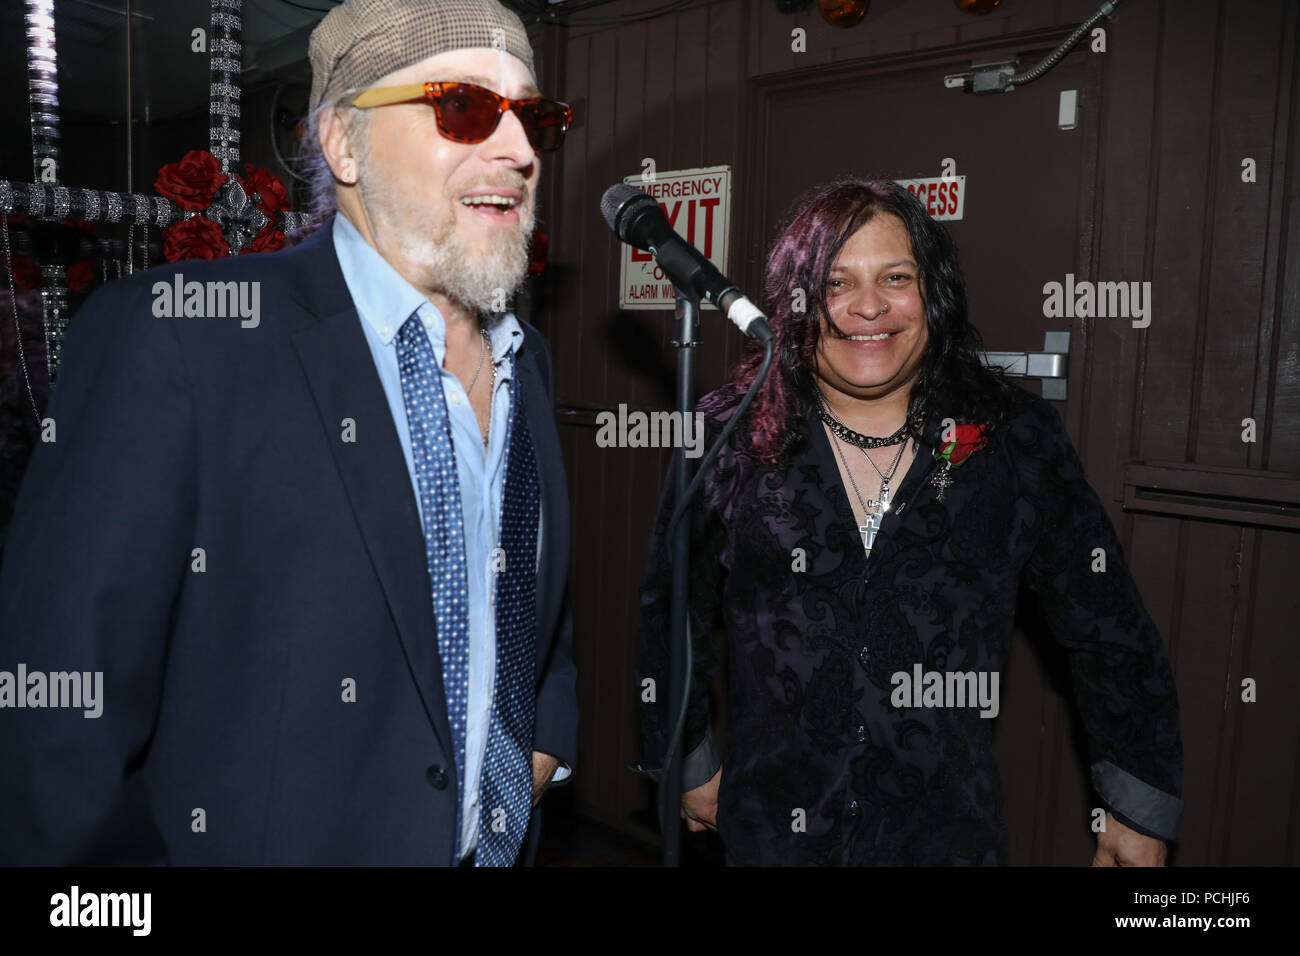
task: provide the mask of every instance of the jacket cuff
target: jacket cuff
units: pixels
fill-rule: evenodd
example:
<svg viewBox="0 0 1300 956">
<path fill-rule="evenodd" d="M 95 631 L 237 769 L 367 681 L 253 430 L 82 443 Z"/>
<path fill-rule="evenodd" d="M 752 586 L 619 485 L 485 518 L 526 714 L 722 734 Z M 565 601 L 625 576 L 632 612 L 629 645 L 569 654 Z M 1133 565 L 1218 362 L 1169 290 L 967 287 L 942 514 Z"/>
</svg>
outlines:
<svg viewBox="0 0 1300 956">
<path fill-rule="evenodd" d="M 722 763 L 715 751 L 710 725 L 706 725 L 704 738 L 699 745 L 684 758 L 683 765 L 682 781 L 683 793 L 703 785 L 713 778 Z"/>
<path fill-rule="evenodd" d="M 1145 835 L 1164 840 L 1175 840 L 1183 809 L 1182 799 L 1155 788 L 1107 760 L 1091 765 L 1091 777 L 1094 788 L 1116 818 L 1125 825 Z"/>
</svg>

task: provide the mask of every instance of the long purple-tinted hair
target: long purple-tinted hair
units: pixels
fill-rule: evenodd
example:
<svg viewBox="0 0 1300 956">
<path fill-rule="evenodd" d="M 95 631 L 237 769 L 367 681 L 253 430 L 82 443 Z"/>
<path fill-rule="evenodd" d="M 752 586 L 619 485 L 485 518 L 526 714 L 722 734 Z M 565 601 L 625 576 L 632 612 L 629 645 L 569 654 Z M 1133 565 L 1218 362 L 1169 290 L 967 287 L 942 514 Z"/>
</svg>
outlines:
<svg viewBox="0 0 1300 956">
<path fill-rule="evenodd" d="M 888 213 L 899 218 L 907 230 L 917 268 L 929 338 L 911 394 L 912 411 L 941 412 L 960 421 L 978 421 L 994 428 L 1003 418 L 1010 387 L 1000 375 L 987 369 L 979 356 L 982 345 L 978 331 L 970 324 L 956 249 L 947 231 L 930 217 L 916 197 L 893 181 L 846 179 L 818 187 L 797 200 L 767 259 L 763 304 L 776 338 L 776 362 L 746 415 L 750 448 L 759 456 L 774 463 L 800 442 L 803 422 L 814 404 L 813 374 L 823 315 L 829 318 L 824 295 L 830 270 L 848 239 L 875 216 Z M 732 382 L 742 392 L 753 384 L 763 353 L 750 351 L 735 368 Z"/>
</svg>

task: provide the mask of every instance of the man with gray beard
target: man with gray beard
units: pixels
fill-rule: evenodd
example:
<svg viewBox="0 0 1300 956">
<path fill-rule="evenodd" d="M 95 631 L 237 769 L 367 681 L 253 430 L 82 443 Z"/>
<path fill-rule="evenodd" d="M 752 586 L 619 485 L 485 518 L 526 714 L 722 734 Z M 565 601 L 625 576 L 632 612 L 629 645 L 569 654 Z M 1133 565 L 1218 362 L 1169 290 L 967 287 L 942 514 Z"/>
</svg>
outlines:
<svg viewBox="0 0 1300 956">
<path fill-rule="evenodd" d="M 494 0 L 346 0 L 312 32 L 311 145 L 319 229 L 301 245 L 278 253 L 167 266 L 100 288 L 70 325 L 60 383 L 50 405 L 58 440 L 39 447 L 25 478 L 0 579 L 0 663 L 104 672 L 101 718 L 74 723 L 64 711 L 23 709 L 0 717 L 0 864 L 329 864 L 508 865 L 531 860 L 542 792 L 575 764 L 577 708 L 567 597 L 568 506 L 555 422 L 551 359 L 541 335 L 507 308 L 526 272 L 542 153 L 560 146 L 572 112 L 536 90 L 531 48 L 520 20 Z M 252 282 L 263 314 L 255 325 L 224 317 L 161 318 L 150 307 L 154 284 Z"/>
</svg>

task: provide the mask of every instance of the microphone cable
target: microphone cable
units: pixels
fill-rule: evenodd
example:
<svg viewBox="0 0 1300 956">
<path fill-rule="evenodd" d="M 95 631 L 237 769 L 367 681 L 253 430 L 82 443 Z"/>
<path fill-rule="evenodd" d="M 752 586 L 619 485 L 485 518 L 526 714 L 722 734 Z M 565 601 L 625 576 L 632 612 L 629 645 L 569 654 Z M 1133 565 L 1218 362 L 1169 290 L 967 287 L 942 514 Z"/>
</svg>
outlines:
<svg viewBox="0 0 1300 956">
<path fill-rule="evenodd" d="M 699 467 L 673 512 L 665 532 L 665 539 L 671 540 L 673 530 L 686 513 L 693 498 L 697 494 L 709 467 L 730 437 L 765 381 L 772 363 L 774 352 L 774 340 L 769 336 L 764 342 L 764 357 L 755 378 L 717 439 L 701 459 Z M 690 685 L 693 675 L 693 643 L 688 599 L 685 633 L 687 645 L 684 658 L 682 698 L 663 764 L 665 770 L 671 764 L 682 736 L 690 698 Z M 662 817 L 662 799 L 659 812 L 661 833 L 667 823 Z"/>
</svg>

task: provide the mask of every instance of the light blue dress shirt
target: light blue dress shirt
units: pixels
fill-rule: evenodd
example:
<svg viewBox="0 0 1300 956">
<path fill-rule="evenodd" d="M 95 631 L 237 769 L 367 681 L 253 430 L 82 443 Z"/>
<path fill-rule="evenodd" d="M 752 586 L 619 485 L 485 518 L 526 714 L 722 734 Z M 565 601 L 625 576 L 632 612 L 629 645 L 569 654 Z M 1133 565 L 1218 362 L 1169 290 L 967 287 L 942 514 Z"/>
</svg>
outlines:
<svg viewBox="0 0 1300 956">
<path fill-rule="evenodd" d="M 454 375 L 442 367 L 441 377 L 452 433 L 463 510 L 469 602 L 469 649 L 465 771 L 462 808 L 461 851 L 463 858 L 476 848 L 479 816 L 479 786 L 488 736 L 495 672 L 495 575 L 491 571 L 491 552 L 499 542 L 499 521 L 504 493 L 506 437 L 510 402 L 511 355 L 523 341 L 523 330 L 512 312 L 490 318 L 487 325 L 496 372 L 487 448 L 464 386 Z M 419 493 L 401 383 L 395 337 L 412 313 L 418 313 L 441 369 L 446 353 L 444 317 L 423 295 L 388 264 L 341 212 L 334 219 L 333 240 L 342 273 L 359 314 L 362 328 L 387 398 L 417 502 Z M 490 377 L 493 371 L 485 361 L 480 375 Z"/>
</svg>

